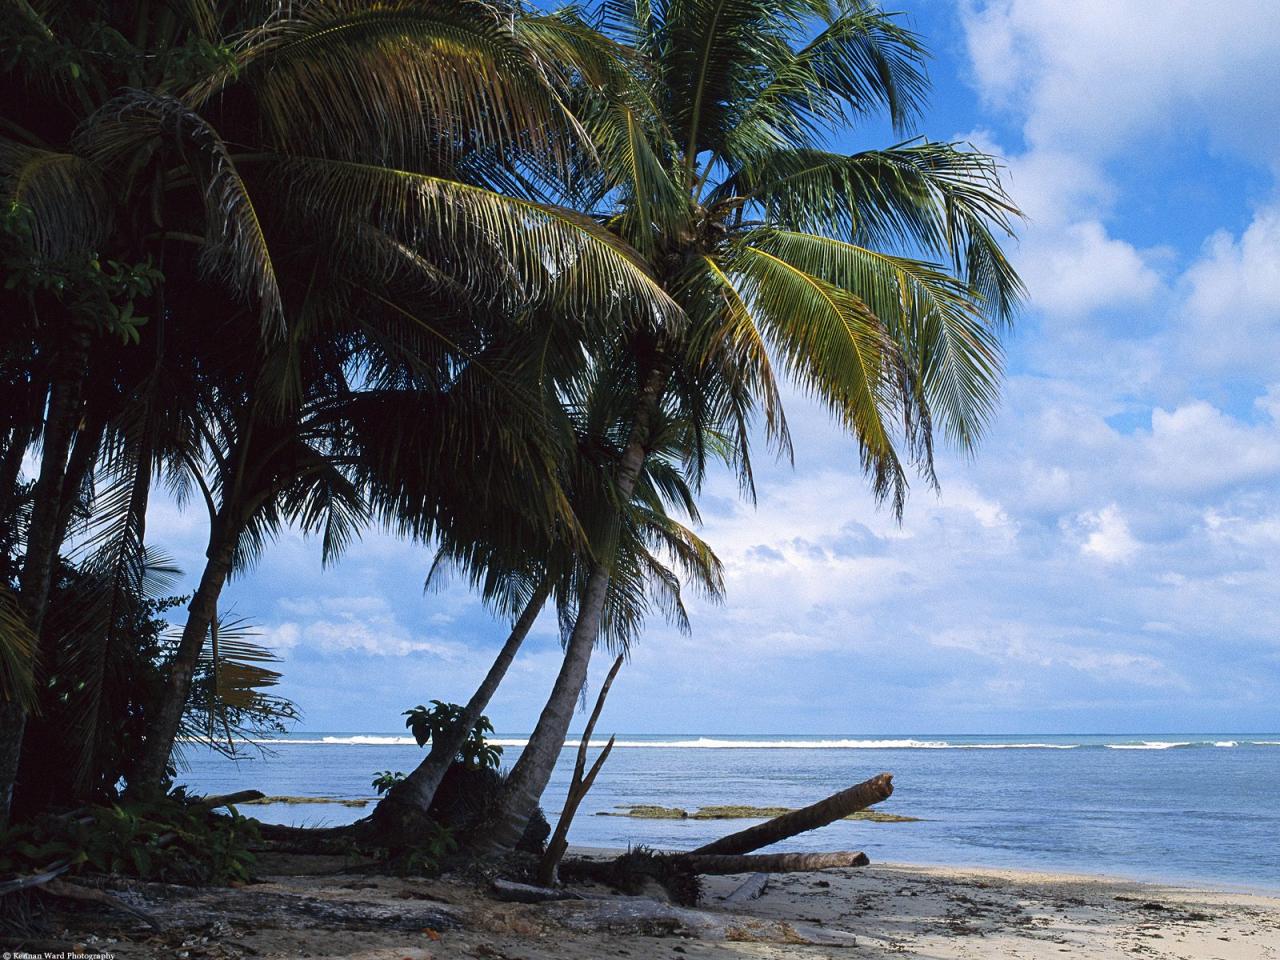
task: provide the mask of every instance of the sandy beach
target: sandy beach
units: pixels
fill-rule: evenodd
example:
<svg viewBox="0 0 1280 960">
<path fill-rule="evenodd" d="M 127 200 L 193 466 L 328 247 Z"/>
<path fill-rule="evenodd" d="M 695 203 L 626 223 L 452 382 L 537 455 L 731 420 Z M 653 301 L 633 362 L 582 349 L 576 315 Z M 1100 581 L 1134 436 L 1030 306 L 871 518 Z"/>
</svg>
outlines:
<svg viewBox="0 0 1280 960">
<path fill-rule="evenodd" d="M 134 884 L 115 888 L 114 895 L 146 910 L 164 925 L 163 932 L 91 904 L 66 913 L 61 936 L 6 948 L 98 952 L 118 958 L 350 958 L 356 960 L 449 960 L 472 957 L 493 960 L 593 960 L 610 957 L 722 960 L 800 960 L 804 958 L 1021 958 L 1025 960 L 1137 957 L 1161 960 L 1264 960 L 1280 957 L 1280 897 L 1184 888 L 1093 876 L 883 864 L 863 868 L 771 876 L 762 896 L 728 905 L 725 900 L 746 877 L 706 877 L 703 902 L 694 912 L 589 886 L 574 888 L 585 899 L 544 904 L 499 903 L 477 882 L 448 877 L 432 880 L 336 873 L 320 858 L 295 858 L 288 875 L 269 876 L 237 890 Z M 327 872 L 299 876 L 301 869 Z"/>
</svg>

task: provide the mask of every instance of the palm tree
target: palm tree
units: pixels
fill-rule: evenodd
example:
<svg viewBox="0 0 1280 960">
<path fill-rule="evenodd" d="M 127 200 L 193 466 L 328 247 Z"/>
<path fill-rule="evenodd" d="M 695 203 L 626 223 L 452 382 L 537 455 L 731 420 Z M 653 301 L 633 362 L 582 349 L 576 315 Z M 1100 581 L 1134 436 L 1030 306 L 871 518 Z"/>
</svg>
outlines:
<svg viewBox="0 0 1280 960">
<path fill-rule="evenodd" d="M 963 449 L 972 448 L 997 400 L 1001 354 L 997 332 L 1015 310 L 1022 289 L 997 240 L 1018 213 L 1003 191 L 993 159 L 959 145 L 913 140 L 886 149 L 844 154 L 831 148 L 856 120 L 885 111 L 900 130 L 916 118 L 927 87 L 920 39 L 865 0 L 627 0 L 601 5 L 595 23 L 628 54 L 599 69 L 609 82 L 579 87 L 574 103 L 602 159 L 600 179 L 561 199 L 604 224 L 644 262 L 682 311 L 679 322 L 636 329 L 624 340 L 618 377 L 632 386 L 630 428 L 610 468 L 618 503 L 628 502 L 655 443 L 655 426 L 671 410 L 699 408 L 738 423 L 737 462 L 749 491 L 748 421 L 762 413 L 767 435 L 785 450 L 786 428 L 775 383 L 782 374 L 823 403 L 855 440 L 875 495 L 902 511 L 912 465 L 931 483 L 934 427 Z M 615 558 L 602 554 L 590 572 L 556 685 L 509 779 L 503 819 L 491 838 L 495 851 L 513 844 L 557 761 L 603 620 Z"/>
<path fill-rule="evenodd" d="M 24 673 L 30 634 L 39 634 L 71 487 L 68 475 L 77 426 L 85 417 L 84 358 L 119 341 L 122 349 L 152 333 L 139 314 L 166 317 L 172 361 L 193 328 L 227 305 L 241 323 L 231 342 L 295 343 L 298 316 L 323 311 L 329 323 L 393 311 L 425 341 L 449 336 L 433 324 L 436 303 L 461 287 L 483 296 L 489 310 L 519 311 L 556 303 L 576 313 L 619 321 L 636 313 L 675 312 L 669 299 L 602 229 L 531 198 L 528 182 L 564 181 L 578 125 L 555 90 L 574 72 L 571 59 L 549 60 L 516 32 L 517 11 L 476 3 L 356 3 L 322 0 L 306 4 L 115 4 L 91 8 L 34 0 L 3 19 L 5 131 L 0 136 L 0 177 L 10 212 L 0 246 L 20 283 L 6 294 L 29 337 L 5 344 L 5 368 L 28 371 L 15 384 L 20 416 L 5 424 L 4 479 L 13 478 L 29 445 L 41 441 L 41 464 L 23 529 L 25 550 L 17 585 L 24 616 L 5 616 L 0 644 Z M 7 806 L 26 708 L 6 698 L 0 758 L 0 807 Z M 125 502 L 140 517 L 153 464 L 190 456 L 190 448 L 132 454 L 148 475 Z M 384 296 L 384 280 L 412 278 L 416 294 L 399 304 Z M 297 410 L 296 386 L 286 379 L 270 384 Z M 507 243 L 512 234 L 528 237 L 532 247 Z"/>
<path fill-rule="evenodd" d="M 563 625 L 571 625 L 595 555 L 609 555 L 614 569 L 605 611 L 605 633 L 612 647 L 625 650 L 655 607 L 687 631 L 689 623 L 682 599 L 683 583 L 719 600 L 724 587 L 720 563 L 706 543 L 671 515 L 678 510 L 696 524 L 699 518 L 692 488 L 702 476 L 687 445 L 693 432 L 687 424 L 665 424 L 629 503 L 618 508 L 605 464 L 616 458 L 619 430 L 625 428 L 627 411 L 609 371 L 597 366 L 584 371 L 566 368 L 572 379 L 564 382 L 538 371 L 548 414 L 571 432 L 560 446 L 555 482 L 530 483 L 523 476 L 515 486 L 497 488 L 514 500 L 496 504 L 490 485 L 487 505 L 465 513 L 467 523 L 431 527 L 438 546 L 430 580 L 445 566 L 461 571 L 496 612 L 514 617 L 513 628 L 485 677 L 464 708 L 449 735 L 434 739 L 429 755 L 381 801 L 371 820 L 382 837 L 410 839 L 426 817 L 437 791 L 461 745 L 484 712 L 546 602 L 553 597 Z M 399 424 L 420 422 L 419 416 L 365 418 L 364 433 L 378 436 L 376 444 L 365 443 L 363 466 L 401 532 L 422 536 L 402 492 L 430 475 L 414 454 L 422 440 L 401 434 Z M 529 491 L 540 487 L 559 489 L 572 507 L 572 516 L 547 523 L 529 505 Z M 367 456 L 370 449 L 396 451 L 394 465 Z M 403 411 L 422 399 L 409 396 L 396 403 Z M 398 435 L 388 442 L 387 425 Z M 529 353 L 527 345 L 512 352 Z"/>
</svg>

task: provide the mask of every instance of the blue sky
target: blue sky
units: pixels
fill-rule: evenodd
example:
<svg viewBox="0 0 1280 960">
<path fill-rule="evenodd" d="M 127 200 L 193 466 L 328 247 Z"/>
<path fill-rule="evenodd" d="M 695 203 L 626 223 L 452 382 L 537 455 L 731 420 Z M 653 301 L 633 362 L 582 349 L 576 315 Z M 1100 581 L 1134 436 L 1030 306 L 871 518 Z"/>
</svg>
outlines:
<svg viewBox="0 0 1280 960">
<path fill-rule="evenodd" d="M 1180 0 L 897 2 L 933 49 L 934 104 L 919 130 L 933 139 L 967 139 L 1005 158 L 1009 189 L 1030 218 L 1011 252 L 1032 293 L 1010 344 L 1003 408 L 974 459 L 942 455 L 940 497 L 918 485 L 900 525 L 873 504 L 849 443 L 801 398 L 788 407 L 797 447 L 796 467 L 760 463 L 758 507 L 740 503 L 731 477 L 715 477 L 706 490 L 704 535 L 727 564 L 728 599 L 721 607 L 693 601 L 690 638 L 654 621 L 613 688 L 603 728 L 628 732 L 810 733 L 1267 731 L 1280 727 L 1280 330 L 1280 83 L 1280 6 L 1268 0 L 1219 4 Z M 318 545 L 287 533 L 226 597 L 285 658 L 283 692 L 302 706 L 305 730 L 394 730 L 404 708 L 433 698 L 464 701 L 506 634 L 461 588 L 424 595 L 425 549 L 371 533 L 334 569 L 321 571 Z M 558 668 L 555 623 L 543 618 L 489 712 L 500 731 L 528 731 Z M 149 535 L 198 574 L 205 533 L 202 512 L 154 506 Z"/>
</svg>

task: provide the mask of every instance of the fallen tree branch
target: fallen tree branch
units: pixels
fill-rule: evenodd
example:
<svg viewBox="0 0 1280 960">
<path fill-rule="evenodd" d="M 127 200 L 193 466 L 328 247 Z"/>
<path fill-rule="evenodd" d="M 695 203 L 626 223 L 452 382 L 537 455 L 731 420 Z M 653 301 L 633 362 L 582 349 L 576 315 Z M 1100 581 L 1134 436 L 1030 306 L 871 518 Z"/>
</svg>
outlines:
<svg viewBox="0 0 1280 960">
<path fill-rule="evenodd" d="M 103 891 L 60 880 L 51 880 L 44 885 L 43 890 L 58 897 L 103 905 L 119 911 L 128 913 L 142 920 L 155 930 L 159 931 L 164 929 L 163 925 L 151 914 Z"/>
<path fill-rule="evenodd" d="M 852 786 L 818 802 L 729 835 L 691 851 L 691 855 L 732 854 L 745 854 L 788 838 L 797 834 L 819 828 L 888 798 L 893 793 L 892 774 L 883 773 L 862 783 Z"/>
<path fill-rule="evenodd" d="M 769 881 L 768 874 L 761 872 L 753 874 L 730 893 L 723 898 L 724 904 L 741 904 L 751 900 L 758 899 L 766 891 Z"/>
<path fill-rule="evenodd" d="M 698 854 L 674 855 L 672 861 L 687 866 L 695 873 L 713 875 L 722 875 L 754 872 L 759 873 L 808 872 L 834 868 L 867 866 L 870 862 L 865 852 L 841 851 L 822 853 L 787 853 L 760 855 L 702 855 Z"/>
<path fill-rule="evenodd" d="M 70 869 L 71 865 L 69 861 L 64 859 L 50 864 L 38 873 L 25 876 L 20 876 L 0 883 L 0 896 L 26 889 L 37 887 L 50 883 L 63 873 Z"/>
</svg>

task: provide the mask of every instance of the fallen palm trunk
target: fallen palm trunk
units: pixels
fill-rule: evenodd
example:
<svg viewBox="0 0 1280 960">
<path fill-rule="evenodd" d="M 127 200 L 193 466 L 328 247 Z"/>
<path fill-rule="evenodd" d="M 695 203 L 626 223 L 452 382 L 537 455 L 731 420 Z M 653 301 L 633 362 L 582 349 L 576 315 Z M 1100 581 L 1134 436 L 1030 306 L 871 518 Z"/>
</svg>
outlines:
<svg viewBox="0 0 1280 960">
<path fill-rule="evenodd" d="M 786 853 L 763 855 L 676 855 L 671 858 L 679 864 L 686 865 L 696 874 L 721 875 L 748 873 L 808 872 L 835 868 L 867 866 L 870 862 L 865 852 L 841 851 L 821 853 Z"/>
<path fill-rule="evenodd" d="M 816 803 L 727 836 L 691 851 L 691 855 L 726 855 L 745 854 L 791 837 L 797 834 L 819 828 L 886 799 L 893 793 L 892 774 L 884 773 L 839 792 Z"/>
</svg>

